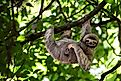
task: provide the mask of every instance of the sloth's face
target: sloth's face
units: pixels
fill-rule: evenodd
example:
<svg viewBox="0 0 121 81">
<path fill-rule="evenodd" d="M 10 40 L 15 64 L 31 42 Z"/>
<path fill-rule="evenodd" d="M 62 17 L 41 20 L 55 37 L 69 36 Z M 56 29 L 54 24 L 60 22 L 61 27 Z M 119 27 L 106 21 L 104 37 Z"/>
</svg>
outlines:
<svg viewBox="0 0 121 81">
<path fill-rule="evenodd" d="M 87 46 L 93 48 L 95 48 L 96 47 L 98 43 L 97 40 L 92 39 L 88 38 L 85 40 L 86 47 Z"/>
<path fill-rule="evenodd" d="M 83 39 L 83 41 L 86 45 L 87 46 L 91 48 L 95 48 L 97 45 L 99 40 L 97 36 L 94 34 L 87 34 Z"/>
</svg>

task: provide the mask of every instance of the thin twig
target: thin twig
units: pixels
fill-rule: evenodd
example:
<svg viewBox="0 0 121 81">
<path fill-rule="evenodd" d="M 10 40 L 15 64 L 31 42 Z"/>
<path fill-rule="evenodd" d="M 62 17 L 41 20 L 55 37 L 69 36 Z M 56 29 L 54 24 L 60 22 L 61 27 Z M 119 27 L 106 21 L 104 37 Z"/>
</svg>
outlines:
<svg viewBox="0 0 121 81">
<path fill-rule="evenodd" d="M 60 14 L 61 12 L 64 17 L 66 22 L 68 22 L 67 19 L 67 18 L 63 12 L 62 9 L 61 5 L 59 0 L 56 0 L 59 5 L 60 10 Z"/>
<path fill-rule="evenodd" d="M 121 22 L 118 21 L 119 29 L 118 34 L 118 38 L 120 45 L 120 49 L 121 47 Z"/>
<path fill-rule="evenodd" d="M 79 13 L 89 6 L 91 4 L 87 4 L 86 6 L 77 12 L 73 14 L 68 18 L 70 18 Z"/>
<path fill-rule="evenodd" d="M 17 3 L 13 2 L 14 3 L 13 7 L 20 7 L 22 4 L 24 0 L 19 0 Z M 8 9 L 12 8 L 12 6 L 8 8 Z"/>
<path fill-rule="evenodd" d="M 41 6 L 39 12 L 39 13 L 41 16 L 42 19 L 42 14 L 44 2 L 44 0 L 41 1 Z M 38 18 L 37 22 L 39 20 L 39 16 Z"/>
<path fill-rule="evenodd" d="M 116 51 L 115 53 L 115 48 L 112 46 L 108 40 L 109 39 L 106 40 L 109 45 L 112 49 L 114 54 L 117 56 Z M 107 31 L 108 31 L 106 26 L 106 35 L 107 35 L 106 38 L 108 38 L 108 32 Z"/>
</svg>

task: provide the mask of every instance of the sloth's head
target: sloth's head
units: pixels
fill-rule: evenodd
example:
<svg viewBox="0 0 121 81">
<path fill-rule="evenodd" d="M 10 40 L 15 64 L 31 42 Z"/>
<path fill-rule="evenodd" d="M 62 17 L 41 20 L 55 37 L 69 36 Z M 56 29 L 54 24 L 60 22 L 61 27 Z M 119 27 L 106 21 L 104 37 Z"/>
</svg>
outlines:
<svg viewBox="0 0 121 81">
<path fill-rule="evenodd" d="M 83 43 L 85 43 L 85 45 L 91 48 L 95 48 L 98 44 L 99 40 L 98 36 L 94 34 L 87 34 L 87 36 L 86 34 L 82 40 Z"/>
</svg>

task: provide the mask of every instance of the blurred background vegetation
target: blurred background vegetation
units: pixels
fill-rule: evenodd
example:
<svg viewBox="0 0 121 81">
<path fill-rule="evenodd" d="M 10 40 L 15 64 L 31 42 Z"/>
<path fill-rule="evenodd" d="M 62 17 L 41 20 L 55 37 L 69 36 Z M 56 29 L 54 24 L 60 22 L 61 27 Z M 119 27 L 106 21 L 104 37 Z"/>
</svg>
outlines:
<svg viewBox="0 0 121 81">
<path fill-rule="evenodd" d="M 104 81 L 117 81 L 121 81 L 121 66 L 120 68 L 121 62 L 121 50 L 120 52 L 121 44 L 121 1 L 119 0 L 63 0 L 0 0 L 0 81 L 99 81 L 97 80 Z M 70 26 L 72 29 L 72 37 L 75 41 L 79 41 L 81 32 L 80 27 L 78 21 L 81 21 L 81 19 L 85 19 L 85 15 L 88 15 L 88 18 L 91 18 L 91 24 L 93 28 L 93 32 L 99 36 L 100 40 L 100 42 L 98 46 L 95 50 L 94 59 L 90 70 L 86 72 L 82 70 L 78 64 L 63 64 L 59 63 L 56 59 L 55 61 L 46 50 L 44 42 L 44 38 L 43 36 L 45 31 L 51 26 L 51 27 L 55 27 L 57 29 L 55 37 L 56 39 L 60 39 L 57 37 L 60 37 L 62 31 L 68 29 L 65 27 Z M 99 4 L 102 4 L 103 5 L 98 12 L 94 12 L 93 17 L 92 15 L 90 16 L 94 10 L 98 9 Z M 82 22 L 80 23 L 84 23 L 87 19 Z"/>
</svg>

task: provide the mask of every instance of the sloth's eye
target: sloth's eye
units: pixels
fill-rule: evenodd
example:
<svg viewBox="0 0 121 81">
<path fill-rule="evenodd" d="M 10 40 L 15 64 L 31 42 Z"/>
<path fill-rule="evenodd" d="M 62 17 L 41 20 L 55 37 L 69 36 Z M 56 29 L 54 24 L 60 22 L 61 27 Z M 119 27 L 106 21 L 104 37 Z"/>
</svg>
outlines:
<svg viewBox="0 0 121 81">
<path fill-rule="evenodd" d="M 88 38 L 85 42 L 89 42 Z"/>
</svg>

